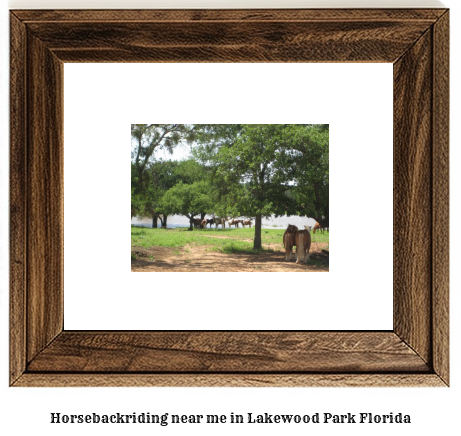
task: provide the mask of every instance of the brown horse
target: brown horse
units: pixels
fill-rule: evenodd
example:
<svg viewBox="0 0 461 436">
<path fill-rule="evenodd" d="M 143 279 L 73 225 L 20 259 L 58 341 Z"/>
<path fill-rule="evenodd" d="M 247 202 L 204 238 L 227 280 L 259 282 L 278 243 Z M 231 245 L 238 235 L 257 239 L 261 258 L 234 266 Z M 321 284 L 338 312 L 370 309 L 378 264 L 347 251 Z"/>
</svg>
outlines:
<svg viewBox="0 0 461 436">
<path fill-rule="evenodd" d="M 292 249 L 295 244 L 295 236 L 298 230 L 298 227 L 294 225 L 288 225 L 288 226 L 283 236 L 283 242 L 285 249 L 285 260 L 288 261 L 291 259 L 292 251 Z"/>
<path fill-rule="evenodd" d="M 297 258 L 296 263 L 302 262 L 307 263 L 309 256 L 309 252 L 311 244 L 311 236 L 309 230 L 302 230 L 295 233 L 294 238 L 295 238 L 294 245 L 297 247 L 296 252 Z"/>
<path fill-rule="evenodd" d="M 316 222 L 313 229 L 313 232 L 315 235 L 316 231 L 320 231 L 321 229 L 321 225 L 317 222 Z"/>
<path fill-rule="evenodd" d="M 211 225 L 215 223 L 215 219 L 213 218 L 209 219 L 204 219 L 202 222 L 202 226 L 204 226 L 206 228 L 208 224 L 210 224 L 210 228 L 211 230 Z"/>
<path fill-rule="evenodd" d="M 242 221 L 241 220 L 235 219 L 231 219 L 228 224 L 229 224 L 229 228 L 233 225 L 237 228 L 238 228 L 238 224 Z"/>
<path fill-rule="evenodd" d="M 226 218 L 215 218 L 215 228 L 217 228 L 219 224 L 221 224 L 223 229 L 225 228 L 225 226 Z"/>
</svg>

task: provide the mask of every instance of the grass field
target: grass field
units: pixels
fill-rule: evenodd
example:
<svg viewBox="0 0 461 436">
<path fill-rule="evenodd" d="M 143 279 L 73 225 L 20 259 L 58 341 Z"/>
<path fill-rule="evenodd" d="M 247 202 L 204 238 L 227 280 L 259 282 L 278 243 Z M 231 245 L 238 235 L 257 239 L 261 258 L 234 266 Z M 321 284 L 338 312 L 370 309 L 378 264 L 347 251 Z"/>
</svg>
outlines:
<svg viewBox="0 0 461 436">
<path fill-rule="evenodd" d="M 131 226 L 131 245 L 132 249 L 131 260 L 137 260 L 136 248 L 151 249 L 155 247 L 166 247 L 172 249 L 172 253 L 177 255 L 189 253 L 196 248 L 210 252 L 218 252 L 226 254 L 241 254 L 274 253 L 283 252 L 283 239 L 284 229 L 262 229 L 262 250 L 253 250 L 254 228 L 224 229 L 195 229 L 191 231 L 186 228 L 164 229 L 154 229 Z M 312 242 L 311 248 L 314 249 L 316 244 L 322 247 L 323 252 L 329 252 L 329 232 L 311 234 Z M 314 257 L 308 263 L 314 266 L 317 262 Z"/>
</svg>

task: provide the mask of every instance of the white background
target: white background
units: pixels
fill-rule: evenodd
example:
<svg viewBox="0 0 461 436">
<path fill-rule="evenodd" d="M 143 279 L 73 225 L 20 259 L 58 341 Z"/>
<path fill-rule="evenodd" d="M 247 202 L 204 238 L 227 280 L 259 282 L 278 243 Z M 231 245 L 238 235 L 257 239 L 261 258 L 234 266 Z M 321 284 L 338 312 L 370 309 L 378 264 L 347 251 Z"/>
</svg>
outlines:
<svg viewBox="0 0 461 436">
<path fill-rule="evenodd" d="M 460 433 L 459 408 L 461 393 L 459 372 L 460 364 L 459 346 L 460 340 L 459 294 L 460 278 L 455 266 L 461 262 L 454 243 L 460 236 L 459 226 L 452 226 L 451 231 L 451 370 L 451 387 L 447 389 L 407 388 L 299 388 L 295 389 L 275 388 L 246 389 L 242 388 L 83 388 L 8 388 L 8 228 L 8 197 L 7 193 L 8 171 L 8 107 L 4 103 L 1 107 L 1 160 L 1 240 L 0 265 L 2 277 L 0 298 L 1 340 L 0 383 L 0 428 L 3 435 L 16 434 L 79 435 L 83 433 L 90 435 L 110 435 L 193 434 L 236 434 L 236 427 L 225 425 L 219 427 L 197 426 L 158 427 L 142 426 L 53 426 L 49 424 L 49 412 L 74 413 L 130 413 L 134 412 L 202 414 L 257 413 L 313 413 L 317 412 L 346 413 L 372 412 L 377 413 L 401 412 L 411 414 L 412 425 L 321 425 L 314 427 L 301 425 L 285 427 L 278 425 L 253 427 L 249 425 L 238 426 L 239 434 L 296 434 L 331 435 L 340 433 L 346 435 L 386 435 L 390 433 L 399 435 L 436 433 L 454 435 Z M 11 8 L 30 7 L 142 7 L 153 7 L 163 4 L 159 2 L 113 1 L 70 2 L 18 1 L 10 2 Z M 461 8 L 454 0 L 443 3 L 451 8 L 451 78 L 460 77 L 459 65 Z M 451 146 L 451 223 L 460 222 L 460 162 L 459 147 Z M 6 5 L 2 5 L 0 29 L 1 35 L 1 102 L 8 101 L 8 63 L 7 16 Z M 460 143 L 459 108 L 459 83 L 456 79 L 451 82 L 451 145 Z M 389 6 L 422 5 L 429 2 L 365 2 L 335 1 L 332 6 Z M 245 5 L 270 7 L 285 6 L 319 6 L 318 2 L 301 1 L 297 2 L 255 1 Z M 167 4 L 211 6 L 213 2 L 170 2 Z M 217 4 L 229 6 L 230 2 Z"/>
<path fill-rule="evenodd" d="M 64 156 L 65 216 L 65 328 L 97 330 L 117 329 L 208 330 L 392 330 L 392 257 L 393 249 L 392 226 L 392 168 L 393 64 L 330 64 L 65 64 L 65 151 Z M 129 215 L 130 181 L 131 123 L 152 121 L 195 123 L 330 123 L 330 272 L 315 274 L 257 273 L 130 273 L 130 250 Z M 352 230 L 360 239 L 350 238 Z"/>
</svg>

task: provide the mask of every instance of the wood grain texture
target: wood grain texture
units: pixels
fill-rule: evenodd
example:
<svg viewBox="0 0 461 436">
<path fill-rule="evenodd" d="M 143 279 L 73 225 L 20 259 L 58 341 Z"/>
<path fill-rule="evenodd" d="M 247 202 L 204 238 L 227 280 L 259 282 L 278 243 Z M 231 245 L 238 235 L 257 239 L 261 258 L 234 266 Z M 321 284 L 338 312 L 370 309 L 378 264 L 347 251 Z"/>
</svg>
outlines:
<svg viewBox="0 0 461 436">
<path fill-rule="evenodd" d="M 27 180 L 27 231 L 27 296 L 28 330 L 27 357 L 29 361 L 46 346 L 63 328 L 63 150 L 63 65 L 35 36 L 28 35 L 27 45 L 28 57 L 27 133 L 27 164 L 26 168 Z"/>
<path fill-rule="evenodd" d="M 432 24 L 445 13 L 446 9 L 435 9 L 276 9 L 200 9 L 186 10 L 182 9 L 170 10 L 147 10 L 143 9 L 135 10 L 15 10 L 11 11 L 25 24 L 44 22 L 83 22 L 88 23 L 101 22 L 105 23 L 116 22 L 157 22 L 161 21 L 172 22 L 183 22 L 198 21 L 202 22 L 215 21 L 307 21 L 391 21 L 401 21 L 407 23 L 413 21 L 426 21 L 428 26 Z"/>
<path fill-rule="evenodd" d="M 355 332 L 229 332 L 216 332 L 120 332 L 110 332 L 104 333 L 64 332 L 29 364 L 28 371 L 33 372 L 171 372 L 201 372 L 205 373 L 222 372 L 242 373 L 249 372 L 396 372 L 429 372 L 430 368 L 394 333 L 384 332 L 377 333 Z"/>
<path fill-rule="evenodd" d="M 446 12 L 437 22 L 434 27 L 434 80 L 433 103 L 433 171 L 432 175 L 433 185 L 433 212 L 432 216 L 433 224 L 433 293 L 432 297 L 433 315 L 432 321 L 433 331 L 433 364 L 435 371 L 449 384 L 449 233 L 449 111 L 449 12 Z"/>
<path fill-rule="evenodd" d="M 11 55 L 10 74 L 10 166 L 10 363 L 10 382 L 14 381 L 25 371 L 27 362 L 26 351 L 26 303 L 27 299 L 26 290 L 26 237 L 26 229 L 27 223 L 26 216 L 26 174 L 25 170 L 26 162 L 26 139 L 27 135 L 26 114 L 26 65 L 24 61 L 26 50 L 26 36 L 25 27 L 16 17 L 12 16 L 10 22 L 10 51 Z"/>
<path fill-rule="evenodd" d="M 442 387 L 446 386 L 436 374 L 359 374 L 355 373 L 333 374 L 214 374 L 123 374 L 116 373 L 92 374 L 56 374 L 26 373 L 13 385 L 17 387 L 80 387 L 84 386 L 99 387 L 188 387 L 192 386 L 199 387 L 365 387 Z"/>
<path fill-rule="evenodd" d="M 444 9 L 397 10 L 343 10 L 43 11 L 14 11 L 11 15 L 11 187 L 11 386 L 354 386 L 446 386 L 448 382 L 448 210 L 448 12 Z M 63 123 L 62 62 L 394 62 L 394 222 L 406 225 L 394 227 L 394 332 L 63 332 Z"/>
<path fill-rule="evenodd" d="M 405 54 L 394 66 L 394 262 L 394 330 L 418 352 L 425 361 L 429 362 L 431 358 L 431 307 L 432 277 L 432 181 L 432 96 L 430 91 L 432 83 L 432 33 L 428 30 Z"/>
<path fill-rule="evenodd" d="M 416 21 L 406 24 L 399 22 L 336 21 L 278 22 L 253 21 L 237 22 L 207 22 L 192 21 L 186 22 L 130 23 L 94 23 L 89 31 L 87 23 L 66 22 L 58 23 L 32 23 L 27 26 L 58 58 L 65 62 L 154 62 L 333 62 L 393 62 L 413 41 L 421 36 L 427 29 L 427 21 Z"/>
</svg>

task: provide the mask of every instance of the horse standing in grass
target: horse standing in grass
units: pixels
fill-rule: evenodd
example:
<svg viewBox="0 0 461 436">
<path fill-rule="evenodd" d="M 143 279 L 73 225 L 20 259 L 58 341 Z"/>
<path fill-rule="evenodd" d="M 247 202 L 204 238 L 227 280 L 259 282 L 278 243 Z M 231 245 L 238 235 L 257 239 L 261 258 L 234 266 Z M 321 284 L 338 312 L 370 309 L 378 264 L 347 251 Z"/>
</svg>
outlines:
<svg viewBox="0 0 461 436">
<path fill-rule="evenodd" d="M 221 224 L 223 229 L 225 228 L 225 226 L 226 218 L 215 218 L 215 228 L 217 228 L 219 224 Z M 211 226 L 210 227 L 211 229 Z"/>
<path fill-rule="evenodd" d="M 291 259 L 292 251 L 292 249 L 295 244 L 295 236 L 298 231 L 298 227 L 294 225 L 288 225 L 288 226 L 283 236 L 283 242 L 285 249 L 285 260 L 288 261 Z"/>
<path fill-rule="evenodd" d="M 238 227 L 239 222 L 240 224 L 240 220 L 235 219 L 231 219 L 228 224 L 230 229 L 233 224 L 237 229 Z"/>
<path fill-rule="evenodd" d="M 247 225 L 251 228 L 252 226 L 252 221 L 250 220 L 244 220 L 243 219 L 242 224 L 244 228 L 246 224 Z"/>
</svg>

